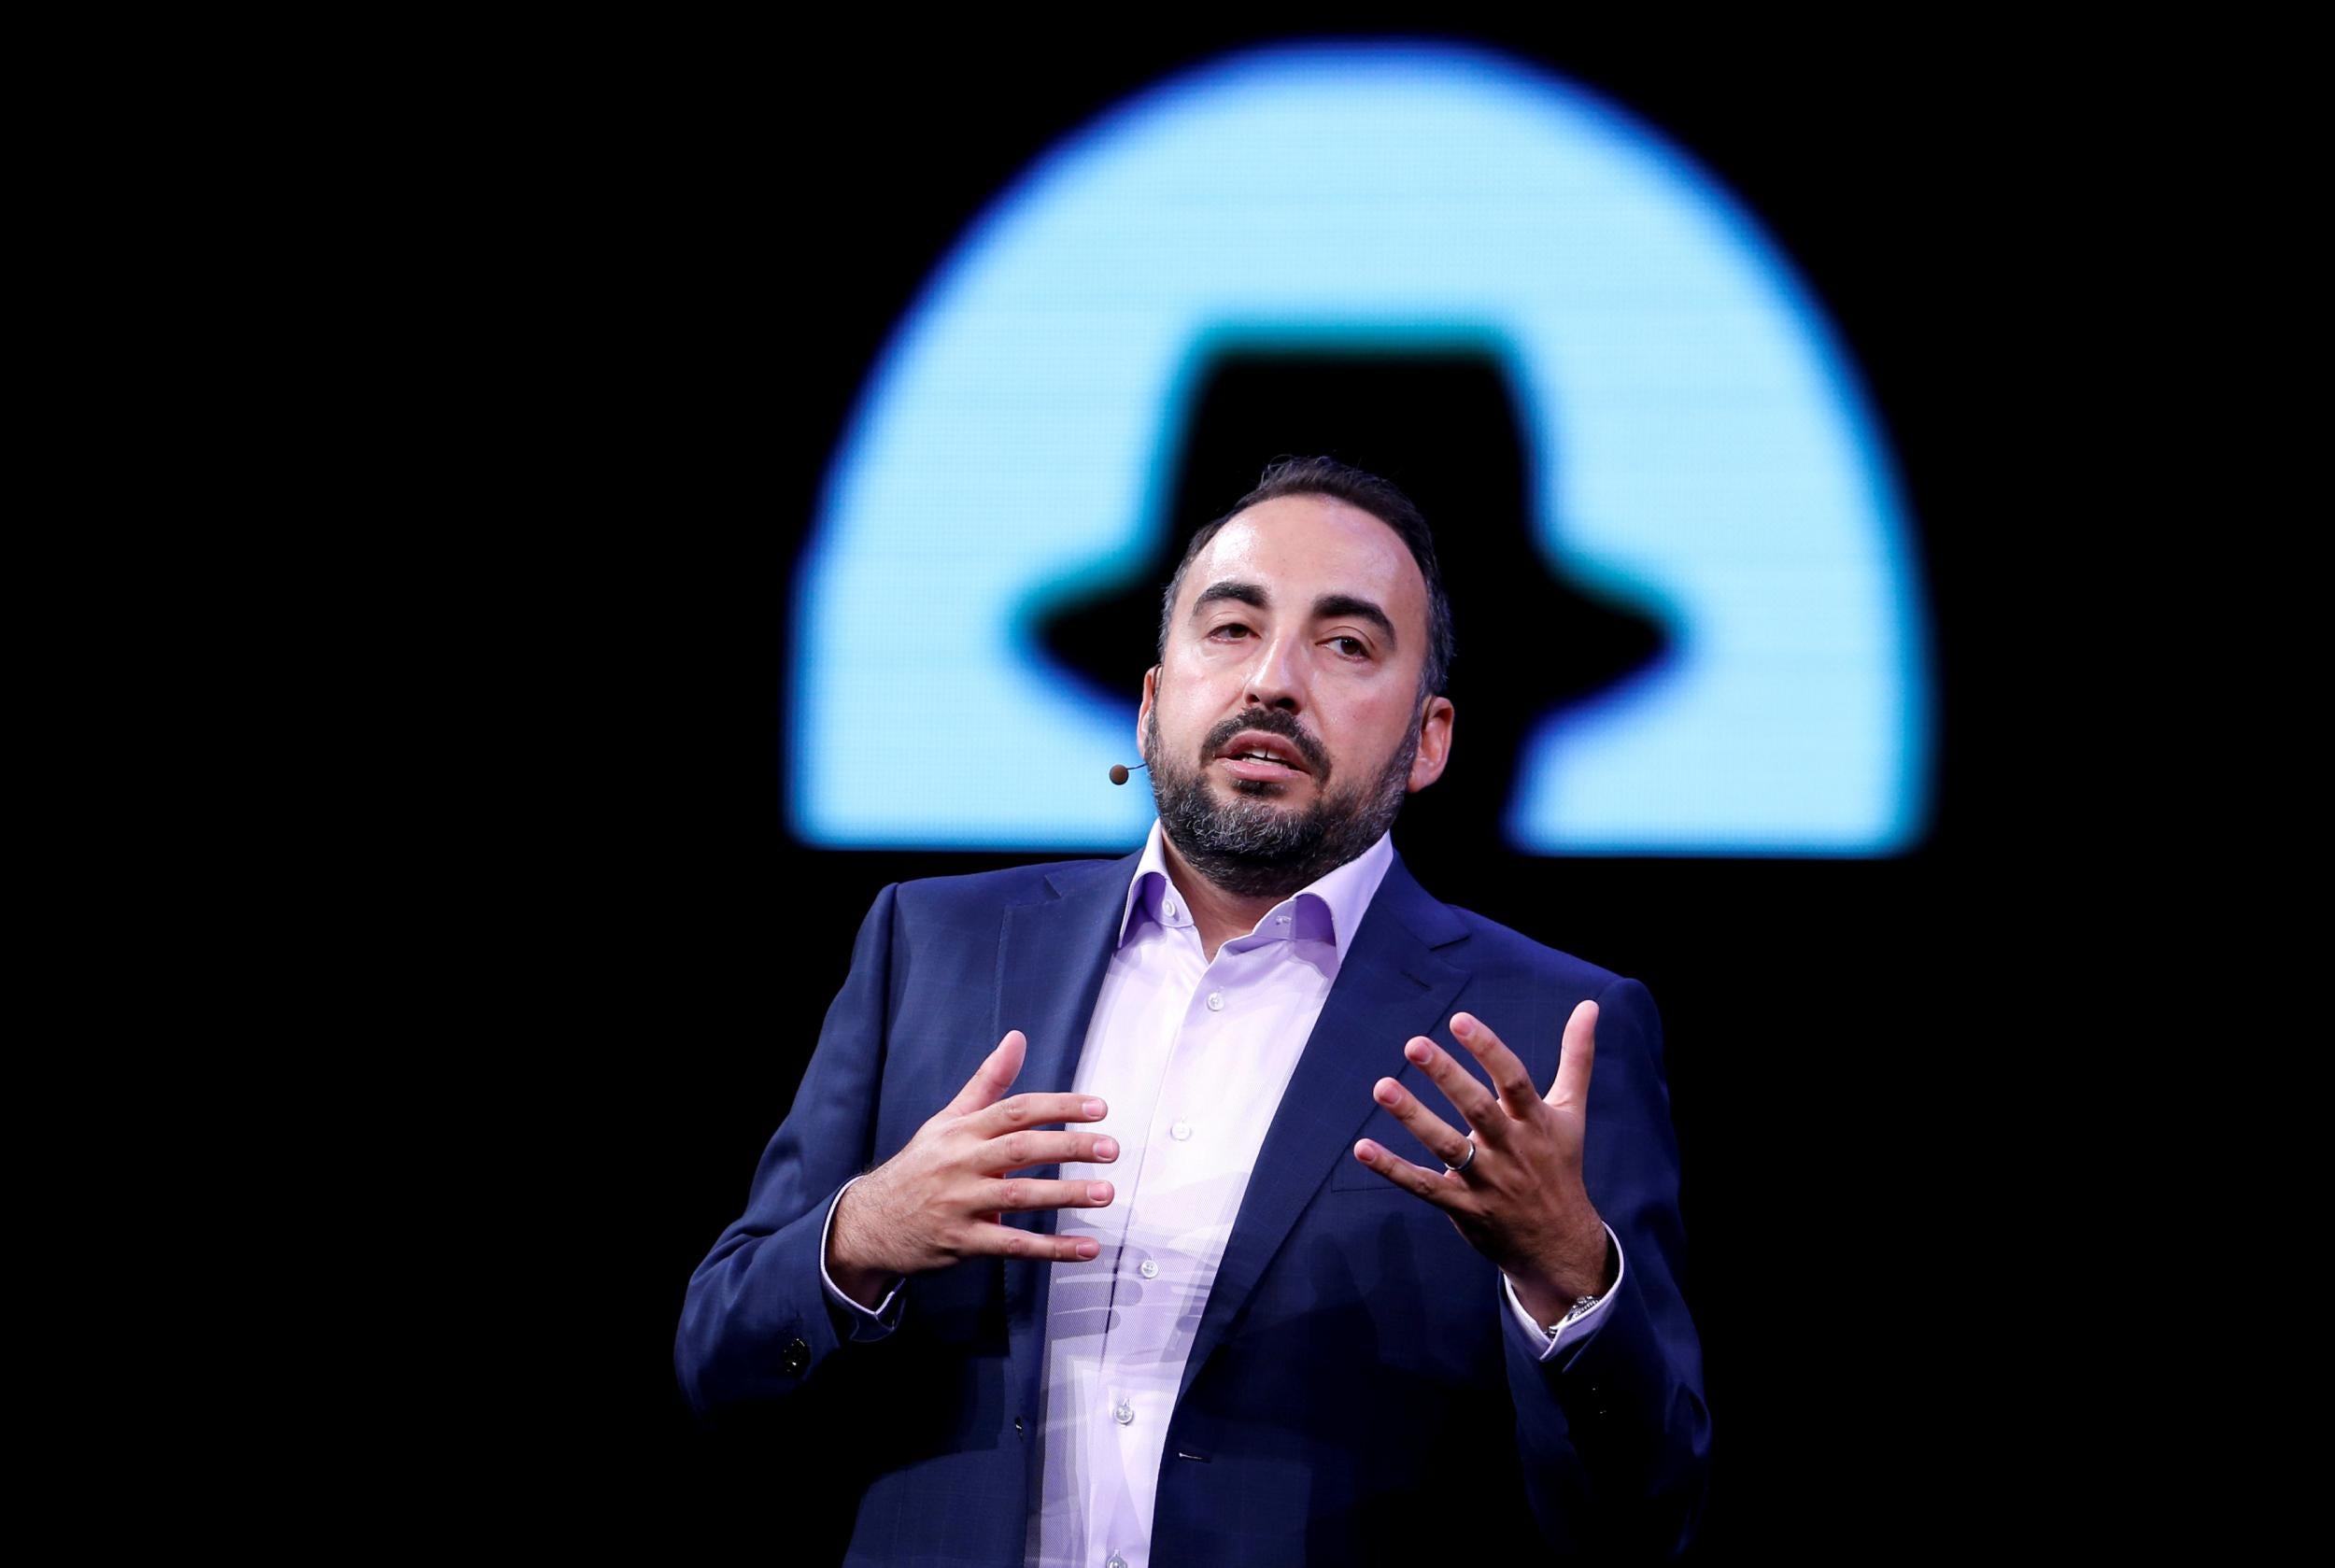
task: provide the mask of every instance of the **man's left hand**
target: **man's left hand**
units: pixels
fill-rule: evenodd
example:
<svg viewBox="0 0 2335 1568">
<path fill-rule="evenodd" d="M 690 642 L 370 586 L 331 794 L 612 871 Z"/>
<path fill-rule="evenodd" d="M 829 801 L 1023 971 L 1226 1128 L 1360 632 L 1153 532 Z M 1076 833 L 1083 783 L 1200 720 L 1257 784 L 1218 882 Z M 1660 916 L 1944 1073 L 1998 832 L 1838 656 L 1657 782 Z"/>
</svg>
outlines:
<svg viewBox="0 0 2335 1568">
<path fill-rule="evenodd" d="M 1378 1080 L 1373 1095 L 1448 1167 L 1436 1172 L 1404 1160 L 1366 1137 L 1354 1145 L 1356 1157 L 1389 1180 L 1444 1209 L 1467 1241 L 1505 1271 L 1525 1310 L 1546 1324 L 1559 1321 L 1580 1295 L 1603 1293 L 1609 1287 L 1607 1233 L 1582 1183 L 1582 1150 L 1598 1008 L 1584 999 L 1567 1019 L 1556 1076 L 1546 1097 L 1537 1095 L 1524 1064 L 1482 1022 L 1462 1011 L 1451 1018 L 1451 1034 L 1487 1070 L 1497 1097 L 1425 1037 L 1413 1037 L 1404 1048 L 1466 1121 L 1466 1132 L 1455 1130 L 1391 1077 Z"/>
</svg>

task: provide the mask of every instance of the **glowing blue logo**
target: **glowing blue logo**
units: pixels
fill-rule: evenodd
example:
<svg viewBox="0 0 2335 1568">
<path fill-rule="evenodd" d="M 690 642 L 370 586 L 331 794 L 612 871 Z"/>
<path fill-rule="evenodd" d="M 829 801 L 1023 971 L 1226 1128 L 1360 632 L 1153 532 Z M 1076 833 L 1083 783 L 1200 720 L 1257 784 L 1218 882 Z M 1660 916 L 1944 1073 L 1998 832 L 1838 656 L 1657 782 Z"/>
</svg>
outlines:
<svg viewBox="0 0 2335 1568">
<path fill-rule="evenodd" d="M 1572 579 L 1662 605 L 1677 641 L 1660 666 L 1529 737 L 1507 835 L 1539 852 L 1875 855 L 1911 844 L 1927 817 L 1931 742 L 1926 642 L 1907 532 L 1883 446 L 1829 327 L 1776 251 L 1730 196 L 1652 133 L 1596 98 L 1518 63 L 1459 48 L 1337 46 L 1267 50 L 1210 67 L 1133 99 L 1044 157 L 982 217 L 926 287 L 865 388 L 828 480 L 795 604 L 791 812 L 797 836 L 820 845 L 1125 849 L 1150 823 L 1148 790 L 1075 787 L 1133 754 L 1134 671 L 1122 704 L 1098 703 L 1052 671 L 1035 649 L 1036 606 L 1123 573 L 1167 529 L 1164 463 L 1209 344 L 1228 330 L 1327 341 L 1494 344 L 1547 462 L 1526 452 L 1540 550 Z"/>
</svg>

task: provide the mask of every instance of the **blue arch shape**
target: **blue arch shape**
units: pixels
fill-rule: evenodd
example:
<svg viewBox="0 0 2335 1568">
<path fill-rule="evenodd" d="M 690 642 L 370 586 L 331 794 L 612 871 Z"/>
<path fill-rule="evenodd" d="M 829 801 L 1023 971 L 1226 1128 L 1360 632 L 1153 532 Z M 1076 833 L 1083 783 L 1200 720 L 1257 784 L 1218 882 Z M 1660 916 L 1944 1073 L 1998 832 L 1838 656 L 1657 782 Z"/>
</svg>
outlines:
<svg viewBox="0 0 2335 1568">
<path fill-rule="evenodd" d="M 1932 725 L 1926 628 L 1897 484 L 1855 374 L 1813 301 L 1749 216 L 1677 149 L 1606 102 L 1530 66 L 1465 47 L 1343 44 L 1263 49 L 1202 68 L 1133 98 L 1043 156 L 974 223 L 904 318 L 862 394 L 828 476 L 794 605 L 792 828 L 807 842 L 861 846 L 1125 847 L 1149 824 L 1149 795 L 1099 783 L 1109 763 L 1133 756 L 1133 701 L 1099 704 L 1049 672 L 1025 612 L 1038 590 L 1120 579 L 1168 525 L 1160 469 L 1207 343 L 1230 329 L 1332 341 L 1497 342 L 1538 448 L 1526 454 L 1540 547 L 1552 568 L 1626 598 L 1659 600 L 1680 636 L 1662 667 L 1529 736 L 1507 833 L 1520 848 L 1547 853 L 1879 855 L 1914 842 L 1928 816 Z"/>
</svg>

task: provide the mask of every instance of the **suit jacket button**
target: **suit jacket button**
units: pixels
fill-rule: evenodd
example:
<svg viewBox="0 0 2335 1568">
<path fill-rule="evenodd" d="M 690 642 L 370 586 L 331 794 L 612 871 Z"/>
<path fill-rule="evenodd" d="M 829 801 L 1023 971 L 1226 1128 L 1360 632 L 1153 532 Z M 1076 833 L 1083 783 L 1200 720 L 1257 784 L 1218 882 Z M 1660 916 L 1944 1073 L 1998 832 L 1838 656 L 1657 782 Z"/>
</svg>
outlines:
<svg viewBox="0 0 2335 1568">
<path fill-rule="evenodd" d="M 808 1345 L 801 1337 L 798 1336 L 788 1340 L 782 1352 L 781 1363 L 784 1370 L 790 1375 L 800 1376 L 809 1364 L 810 1354 Z"/>
<path fill-rule="evenodd" d="M 1016 1417 L 1013 1422 L 1014 1431 L 1018 1434 L 1024 1433 L 1025 1428 L 1024 1418 Z"/>
</svg>

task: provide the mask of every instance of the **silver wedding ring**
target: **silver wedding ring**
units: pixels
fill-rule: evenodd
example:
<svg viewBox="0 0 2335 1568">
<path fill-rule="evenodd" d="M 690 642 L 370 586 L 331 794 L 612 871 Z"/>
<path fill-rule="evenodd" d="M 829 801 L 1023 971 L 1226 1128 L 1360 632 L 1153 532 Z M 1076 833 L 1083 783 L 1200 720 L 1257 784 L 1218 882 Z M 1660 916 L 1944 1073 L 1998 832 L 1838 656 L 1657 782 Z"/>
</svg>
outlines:
<svg viewBox="0 0 2335 1568">
<path fill-rule="evenodd" d="M 1477 1147 L 1471 1139 L 1466 1139 L 1466 1156 L 1456 1165 L 1447 1165 L 1447 1172 L 1452 1174 L 1463 1173 L 1471 1165 L 1477 1153 Z"/>
</svg>

